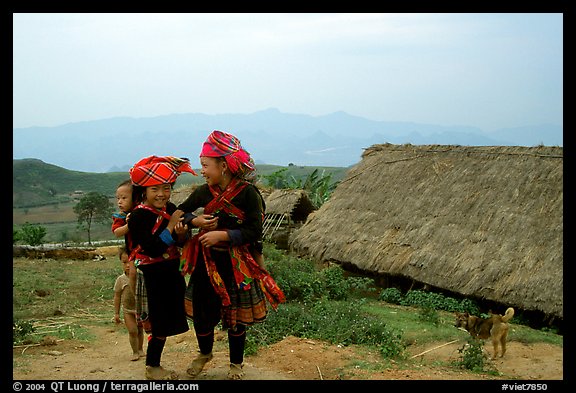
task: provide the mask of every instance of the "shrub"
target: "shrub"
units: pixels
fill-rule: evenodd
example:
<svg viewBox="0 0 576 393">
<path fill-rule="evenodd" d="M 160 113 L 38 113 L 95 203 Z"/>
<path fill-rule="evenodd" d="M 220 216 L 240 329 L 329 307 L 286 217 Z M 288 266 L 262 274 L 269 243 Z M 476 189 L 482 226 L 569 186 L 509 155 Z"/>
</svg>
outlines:
<svg viewBox="0 0 576 393">
<path fill-rule="evenodd" d="M 400 331 L 388 328 L 381 318 L 362 311 L 364 299 L 348 301 L 337 301 L 319 300 L 310 306 L 299 303 L 287 303 L 280 306 L 276 312 L 270 312 L 264 323 L 251 327 L 251 334 L 247 336 L 246 353 L 255 353 L 259 346 L 266 345 L 279 341 L 289 335 L 298 337 L 323 340 L 333 344 L 347 345 L 356 344 L 371 345 L 377 347 L 382 356 L 387 358 L 401 357 L 405 348 L 405 344 Z"/>
<path fill-rule="evenodd" d="M 349 284 L 345 279 L 343 270 L 338 266 L 332 266 L 322 270 L 321 275 L 326 294 L 329 299 L 336 300 L 345 300 L 348 298 L 349 290 Z"/>
<path fill-rule="evenodd" d="M 479 372 L 484 371 L 486 356 L 483 350 L 483 344 L 480 339 L 476 339 L 470 336 L 467 341 L 458 351 L 461 355 L 459 359 L 456 363 L 458 367 L 473 371 Z"/>
<path fill-rule="evenodd" d="M 335 300 L 346 300 L 352 292 L 359 290 L 367 290 L 369 283 L 373 280 L 363 277 L 352 277 L 346 278 L 343 269 L 337 265 L 318 270 L 313 262 L 309 260 L 291 257 L 285 257 L 281 260 L 274 260 L 267 257 L 267 269 L 273 277 L 286 296 L 287 301 L 296 301 L 306 303 L 310 303 L 318 299 L 323 298 Z"/>
<path fill-rule="evenodd" d="M 419 311 L 420 320 L 431 323 L 436 326 L 438 326 L 440 322 L 440 318 L 436 309 L 430 304 L 426 305 L 427 304 L 424 304 L 420 306 Z"/>
<path fill-rule="evenodd" d="M 21 344 L 26 341 L 28 335 L 34 332 L 34 328 L 32 323 L 28 321 L 20 320 L 13 320 L 13 345 Z"/>
<path fill-rule="evenodd" d="M 308 303 L 324 294 L 321 280 L 318 273 L 314 271 L 313 266 L 305 261 L 293 258 L 288 258 L 282 262 L 270 262 L 268 265 L 268 270 L 284 293 L 287 301 L 298 301 Z"/>
<path fill-rule="evenodd" d="M 44 238 L 46 234 L 46 228 L 42 226 L 38 225 L 34 225 L 29 223 L 25 223 L 22 227 L 20 233 L 20 239 L 27 244 L 34 246 L 42 244 Z"/>
<path fill-rule="evenodd" d="M 383 301 L 387 302 L 388 303 L 395 304 L 399 305 L 401 302 L 403 298 L 403 296 L 401 292 L 398 288 L 390 287 L 391 288 L 386 288 L 381 291 L 378 298 Z"/>
<path fill-rule="evenodd" d="M 16 226 L 13 225 L 13 244 L 17 243 L 20 239 L 21 235 L 20 231 L 18 230 Z"/>
<path fill-rule="evenodd" d="M 479 307 L 478 306 L 473 300 L 467 299 L 462 299 L 459 305 L 459 310 L 455 310 L 455 311 L 462 312 L 467 312 L 474 315 L 479 315 L 480 311 Z"/>
<path fill-rule="evenodd" d="M 464 299 L 460 301 L 454 298 L 449 297 L 439 293 L 427 292 L 419 290 L 413 290 L 407 292 L 405 296 L 400 303 L 401 305 L 425 308 L 431 308 L 435 310 L 442 310 L 450 312 L 468 312 L 472 314 L 478 315 L 479 309 L 475 302 L 469 299 Z"/>
</svg>

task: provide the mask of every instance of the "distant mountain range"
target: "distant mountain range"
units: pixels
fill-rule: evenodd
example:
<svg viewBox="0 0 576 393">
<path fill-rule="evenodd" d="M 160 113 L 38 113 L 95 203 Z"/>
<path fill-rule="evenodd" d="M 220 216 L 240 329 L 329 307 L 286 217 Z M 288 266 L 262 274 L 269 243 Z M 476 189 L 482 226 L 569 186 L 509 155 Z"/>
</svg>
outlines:
<svg viewBox="0 0 576 393">
<path fill-rule="evenodd" d="M 172 155 L 190 158 L 194 167 L 198 166 L 198 157 L 202 143 L 211 131 L 217 129 L 236 134 L 257 163 L 279 165 L 327 166 L 346 167 L 360 162 L 362 150 L 374 144 L 385 143 L 401 144 L 484 145 L 508 145 L 531 146 L 540 145 L 563 146 L 563 126 L 548 124 L 501 129 L 493 132 L 485 132 L 478 128 L 469 126 L 445 126 L 407 122 L 374 121 L 340 112 L 322 116 L 283 113 L 274 108 L 248 114 L 224 114 L 210 115 L 194 113 L 176 114 L 145 118 L 135 118 L 123 117 L 72 123 L 54 127 L 13 128 L 13 159 L 36 158 L 48 163 L 72 170 L 101 173 L 106 172 L 126 171 L 140 158 L 150 155 Z"/>
</svg>

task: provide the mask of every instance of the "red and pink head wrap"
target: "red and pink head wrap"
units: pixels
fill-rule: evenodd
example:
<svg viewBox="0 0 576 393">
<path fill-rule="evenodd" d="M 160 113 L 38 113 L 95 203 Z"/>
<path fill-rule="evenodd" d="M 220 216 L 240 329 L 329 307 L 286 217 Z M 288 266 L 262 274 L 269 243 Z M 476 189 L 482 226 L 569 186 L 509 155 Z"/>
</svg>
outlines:
<svg viewBox="0 0 576 393">
<path fill-rule="evenodd" d="M 150 156 L 140 160 L 131 168 L 129 172 L 132 184 L 145 187 L 169 183 L 174 183 L 181 172 L 189 172 L 196 176 L 196 172 L 191 167 L 188 159 L 169 156 Z"/>
<path fill-rule="evenodd" d="M 242 147 L 238 138 L 231 134 L 222 131 L 214 130 L 208 137 L 204 143 L 199 157 L 224 157 L 232 174 L 245 178 L 250 178 L 256 169 L 253 161 L 248 152 Z"/>
</svg>

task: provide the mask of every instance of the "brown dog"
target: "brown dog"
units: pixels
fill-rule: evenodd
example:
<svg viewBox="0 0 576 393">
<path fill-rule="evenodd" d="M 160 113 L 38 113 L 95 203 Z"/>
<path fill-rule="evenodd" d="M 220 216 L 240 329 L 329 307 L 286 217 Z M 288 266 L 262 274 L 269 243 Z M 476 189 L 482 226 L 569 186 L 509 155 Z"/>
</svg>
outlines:
<svg viewBox="0 0 576 393">
<path fill-rule="evenodd" d="M 465 313 L 456 312 L 456 321 L 455 326 L 459 328 L 463 328 L 469 332 L 474 337 L 482 339 L 486 339 L 491 338 L 494 349 L 494 354 L 492 359 L 496 359 L 498 352 L 498 346 L 501 345 L 501 353 L 500 357 L 503 357 L 506 351 L 506 344 L 509 327 L 508 321 L 510 321 L 514 314 L 514 309 L 510 306 L 506 311 L 504 316 L 497 314 L 491 314 L 489 318 L 482 318 Z"/>
</svg>

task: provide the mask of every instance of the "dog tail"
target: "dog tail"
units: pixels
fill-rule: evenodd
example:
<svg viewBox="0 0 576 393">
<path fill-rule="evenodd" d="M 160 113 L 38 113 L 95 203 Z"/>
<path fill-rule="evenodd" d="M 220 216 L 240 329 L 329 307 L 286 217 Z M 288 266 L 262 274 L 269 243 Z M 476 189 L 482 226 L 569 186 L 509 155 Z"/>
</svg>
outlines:
<svg viewBox="0 0 576 393">
<path fill-rule="evenodd" d="M 507 322 L 512 319 L 512 318 L 514 315 L 514 309 L 511 307 L 510 307 L 506 310 L 505 314 L 502 318 L 502 322 Z"/>
</svg>

